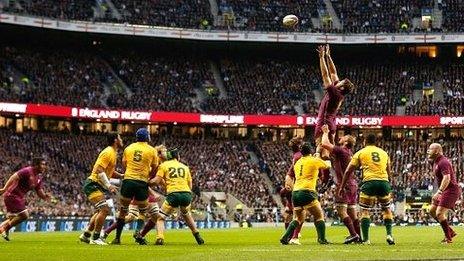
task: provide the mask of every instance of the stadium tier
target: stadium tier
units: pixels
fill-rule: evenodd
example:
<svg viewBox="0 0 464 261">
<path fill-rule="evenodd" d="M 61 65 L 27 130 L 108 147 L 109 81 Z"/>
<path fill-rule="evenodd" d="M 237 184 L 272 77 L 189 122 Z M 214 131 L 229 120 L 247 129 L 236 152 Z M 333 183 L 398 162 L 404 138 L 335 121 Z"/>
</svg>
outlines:
<svg viewBox="0 0 464 261">
<path fill-rule="evenodd" d="M 70 52 L 63 49 L 51 53 L 42 49 L 3 46 L 1 50 L 0 66 L 1 74 L 0 96 L 3 101 L 75 106 L 81 107 L 161 111 L 198 112 L 213 114 L 235 114 L 316 115 L 320 97 L 322 93 L 322 84 L 315 60 L 267 59 L 248 57 L 244 59 L 224 59 L 218 62 L 206 56 L 173 55 L 169 57 L 160 55 L 143 55 L 139 52 L 131 52 L 123 56 L 110 53 Z M 340 115 L 370 115 L 374 116 L 397 115 L 463 115 L 462 99 L 463 87 L 462 60 L 438 61 L 427 58 L 409 58 L 398 55 L 387 60 L 379 59 L 364 60 L 352 57 L 339 63 L 340 76 L 351 79 L 356 85 L 355 93 L 343 103 Z M 64 90 L 70 95 L 62 95 Z"/>
<path fill-rule="evenodd" d="M 434 0 L 419 0 L 415 1 L 401 0 L 360 1 L 342 0 L 333 0 L 332 3 L 343 25 L 345 32 L 350 33 L 383 33 L 410 32 L 419 31 L 419 28 L 413 29 L 413 18 L 421 18 L 423 9 L 433 10 L 434 6 Z M 429 29 L 435 29 L 433 27 Z"/>
<path fill-rule="evenodd" d="M 285 14 L 294 14 L 300 17 L 300 24 L 295 30 L 305 32 L 366 33 L 404 33 L 428 31 L 462 32 L 462 2 L 457 0 L 440 1 L 424 0 L 407 1 L 403 0 L 388 1 L 384 0 L 369 1 L 334 0 L 330 1 L 314 0 L 282 1 L 245 1 L 227 0 L 207 1 L 203 0 L 163 1 L 128 1 L 124 0 L 102 1 L 84 1 L 62 0 L 52 4 L 48 1 L 30 0 L 2 2 L 0 6 L 4 12 L 22 14 L 68 20 L 94 21 L 185 28 L 210 29 L 222 29 L 252 31 L 288 31 L 279 24 Z"/>
<path fill-rule="evenodd" d="M 46 203 L 30 200 L 32 215 L 43 216 L 89 216 L 92 212 L 92 207 L 82 193 L 82 182 L 90 173 L 93 162 L 98 154 L 104 147 L 104 136 L 96 134 L 82 135 L 73 135 L 68 132 L 56 133 L 49 133 L 29 131 L 21 134 L 6 130 L 1 130 L 1 139 L 3 143 L 1 147 L 2 161 L 1 159 L 2 173 L 12 173 L 24 165 L 23 159 L 28 158 L 31 153 L 35 155 L 42 155 L 48 159 L 50 169 L 45 178 L 47 187 L 57 199 L 52 202 Z M 158 144 L 162 142 L 169 147 L 177 147 L 182 153 L 183 161 L 189 162 L 195 179 L 195 186 L 198 191 L 218 191 L 230 193 L 235 196 L 250 208 L 273 208 L 275 204 L 271 193 L 263 182 L 260 171 L 257 164 L 252 164 L 245 149 L 247 143 L 237 140 L 212 140 L 160 137 L 153 143 Z M 133 141 L 132 136 L 123 138 L 125 143 Z M 198 208 L 202 209 L 206 207 L 200 203 Z"/>
</svg>

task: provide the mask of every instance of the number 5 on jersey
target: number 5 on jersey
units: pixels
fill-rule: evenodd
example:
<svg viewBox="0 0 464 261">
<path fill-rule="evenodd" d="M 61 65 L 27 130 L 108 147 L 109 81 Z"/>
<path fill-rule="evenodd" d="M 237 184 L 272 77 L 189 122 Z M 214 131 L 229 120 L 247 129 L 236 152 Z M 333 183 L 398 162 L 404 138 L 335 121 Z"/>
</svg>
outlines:
<svg viewBox="0 0 464 261">
<path fill-rule="evenodd" d="M 140 162 L 142 159 L 142 151 L 138 150 L 135 150 L 134 153 L 133 161 L 138 162 Z"/>
</svg>

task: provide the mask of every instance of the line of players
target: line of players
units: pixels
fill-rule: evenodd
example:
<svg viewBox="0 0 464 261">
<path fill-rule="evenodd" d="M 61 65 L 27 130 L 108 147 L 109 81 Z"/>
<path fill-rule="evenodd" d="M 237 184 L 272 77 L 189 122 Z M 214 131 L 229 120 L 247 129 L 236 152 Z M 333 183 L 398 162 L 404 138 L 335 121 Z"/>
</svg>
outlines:
<svg viewBox="0 0 464 261">
<path fill-rule="evenodd" d="M 190 213 L 190 206 L 192 199 L 192 179 L 189 167 L 179 161 L 179 153 L 177 149 L 168 150 L 163 146 L 153 147 L 149 144 L 150 136 L 146 128 L 141 128 L 136 131 L 136 142 L 129 145 L 123 152 L 122 163 L 125 170 L 124 174 L 116 172 L 117 153 L 119 149 L 123 147 L 123 141 L 118 133 L 107 133 L 107 147 L 100 152 L 90 175 L 85 181 L 83 189 L 89 200 L 95 207 L 96 211 L 92 217 L 86 230 L 79 238 L 83 242 L 98 245 L 107 245 L 105 239 L 110 231 L 116 229 L 116 236 L 112 243 L 121 244 L 121 234 L 125 224 L 132 221 L 140 213 L 148 220 L 142 231 L 135 233 L 134 238 L 138 244 L 147 244 L 144 236 L 156 225 L 157 229 L 156 244 L 164 245 L 164 221 L 178 208 L 183 219 L 192 232 L 198 245 L 205 244 L 197 229 Z M 29 215 L 26 205 L 26 194 L 33 189 L 41 199 L 48 200 L 54 198 L 49 194 L 45 193 L 42 186 L 43 182 L 43 174 L 47 169 L 47 164 L 45 159 L 39 157 L 33 159 L 32 166 L 25 167 L 13 174 L 0 190 L 0 195 L 4 195 L 4 200 L 7 211 L 7 217 L 0 225 L 0 235 L 9 242 L 9 229 L 28 219 Z M 106 230 L 104 236 L 99 235 L 110 210 L 107 199 L 107 195 L 118 191 L 117 187 L 109 182 L 113 178 L 122 180 L 119 192 L 119 200 L 120 206 L 116 222 Z M 160 197 L 150 188 L 157 185 L 165 189 L 167 194 L 161 208 L 156 204 Z"/>
<path fill-rule="evenodd" d="M 318 200 L 318 194 L 316 189 L 319 176 L 324 187 L 330 186 L 330 169 L 333 165 L 336 176 L 336 195 L 335 200 L 337 212 L 340 219 L 348 229 L 349 235 L 345 240 L 345 244 L 356 242 L 369 244 L 370 211 L 379 203 L 383 214 L 383 221 L 386 228 L 386 240 L 389 245 L 394 245 L 395 241 L 392 234 L 393 214 L 390 208 L 392 202 L 391 191 L 391 183 L 393 176 L 389 155 L 382 149 L 376 146 L 376 138 L 375 134 L 369 134 L 364 141 L 364 147 L 353 155 L 352 151 L 357 139 L 349 134 L 340 138 L 336 146 L 335 141 L 336 125 L 335 121 L 337 113 L 346 95 L 352 93 L 355 87 L 347 78 L 340 81 L 330 53 L 329 45 L 318 47 L 320 66 L 324 86 L 325 94 L 320 103 L 315 133 L 316 152 L 313 156 L 310 144 L 298 138 L 292 139 L 289 144 L 293 152 L 292 165 L 285 178 L 285 184 L 280 194 L 286 203 L 284 218 L 286 231 L 279 241 L 283 244 L 293 244 L 300 245 L 298 237 L 302 226 L 308 213 L 312 215 L 320 244 L 330 244 L 325 235 L 325 223 L 323 211 Z M 429 161 L 433 166 L 433 170 L 440 186 L 432 199 L 431 215 L 441 224 L 445 237 L 441 243 L 451 243 L 456 234 L 450 227 L 447 220 L 448 211 L 454 207 L 461 194 L 461 190 L 457 183 L 455 173 L 449 160 L 443 156 L 443 150 L 440 144 L 432 143 L 427 152 Z M 362 179 L 359 197 L 359 204 L 361 211 L 361 218 L 359 222 L 356 208 L 358 188 L 354 173 L 356 169 L 362 169 Z"/>
<path fill-rule="evenodd" d="M 108 146 L 98 156 L 91 174 L 84 183 L 84 192 L 96 209 L 95 213 L 92 217 L 86 230 L 78 237 L 82 242 L 100 245 L 106 245 L 105 239 L 111 231 L 116 230 L 116 235 L 111 244 L 120 244 L 122 231 L 125 224 L 134 220 L 140 215 L 146 216 L 147 222 L 141 231 L 137 231 L 134 235 L 136 242 L 143 245 L 147 244 L 144 236 L 156 225 L 157 232 L 155 245 L 164 245 L 164 222 L 167 217 L 172 214 L 175 208 L 179 208 L 182 217 L 192 232 L 198 244 L 204 244 L 204 240 L 200 236 L 190 212 L 192 181 L 191 173 L 188 167 L 179 161 L 179 154 L 177 149 L 168 150 L 162 145 L 155 148 L 148 144 L 150 137 L 147 129 L 141 128 L 136 131 L 136 142 L 129 145 L 123 152 L 122 163 L 126 173 L 122 174 L 115 171 L 117 156 L 117 150 L 123 146 L 122 138 L 116 133 L 108 133 Z M 117 187 L 109 182 L 111 178 L 122 179 L 119 195 L 119 202 L 120 206 L 116 222 L 106 229 L 102 237 L 101 231 L 106 218 L 110 212 L 106 196 L 107 192 L 116 193 Z M 167 193 L 166 198 L 160 210 L 157 202 L 160 196 L 149 187 L 159 185 L 165 188 Z"/>
</svg>

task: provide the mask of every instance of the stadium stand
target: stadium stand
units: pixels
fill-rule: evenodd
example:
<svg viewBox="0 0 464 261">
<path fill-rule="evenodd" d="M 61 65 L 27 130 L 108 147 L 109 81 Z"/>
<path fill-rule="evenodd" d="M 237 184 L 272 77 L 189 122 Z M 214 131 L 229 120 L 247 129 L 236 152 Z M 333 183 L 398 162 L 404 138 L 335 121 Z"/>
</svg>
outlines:
<svg viewBox="0 0 464 261">
<path fill-rule="evenodd" d="M 219 113 L 246 113 L 269 114 L 296 114 L 294 106 L 303 102 L 309 105 L 304 108 L 309 108 L 309 112 L 314 112 L 316 104 L 312 90 L 320 87 L 317 75 L 316 67 L 301 63 L 292 63 L 288 61 L 278 61 L 266 60 L 260 61 L 246 60 L 223 60 L 221 63 L 222 74 L 227 94 L 227 98 L 211 98 L 203 107 L 205 111 Z M 259 97 L 258 102 L 255 97 Z"/>
<path fill-rule="evenodd" d="M 442 2 L 442 7 L 444 20 L 443 21 L 443 25 L 446 30 L 450 32 L 463 32 L 464 30 L 464 6 L 461 0 L 445 0 L 443 1 Z"/>
<path fill-rule="evenodd" d="M 196 97 L 194 89 L 201 89 L 205 85 L 210 85 L 214 82 L 213 77 L 206 60 L 200 59 L 189 59 L 189 57 L 150 57 L 133 54 L 125 56 L 112 56 L 110 61 L 118 76 L 126 82 L 132 93 L 130 97 L 123 92 L 110 95 L 107 102 L 110 107 L 136 109 L 146 109 L 166 111 L 182 111 L 193 112 L 197 110 L 192 103 L 192 98 Z"/>
<path fill-rule="evenodd" d="M 26 164 L 31 155 L 42 155 L 48 159 L 49 169 L 45 176 L 44 183 L 46 189 L 51 191 L 57 201 L 47 203 L 35 200 L 30 200 L 32 213 L 41 216 L 87 216 L 92 213 L 92 208 L 82 192 L 83 181 L 89 174 L 97 155 L 104 146 L 105 139 L 97 133 L 76 135 L 67 132 L 57 133 L 51 133 L 28 131 L 20 134 L 6 129 L 1 129 L 0 134 L 2 146 L 0 150 L 2 171 L 4 179 Z M 257 165 L 251 162 L 245 149 L 246 145 L 243 141 L 207 140 L 184 138 L 162 137 L 168 147 L 178 147 L 181 152 L 181 161 L 185 161 L 191 168 L 194 176 L 195 184 L 202 191 L 223 191 L 232 194 L 249 207 L 259 208 L 276 206 L 271 194 L 261 179 L 261 174 Z M 126 144 L 133 141 L 133 137 L 123 137 Z M 161 138 L 153 141 L 153 145 L 161 142 Z M 7 180 L 1 180 L 3 184 Z"/>
<path fill-rule="evenodd" d="M 225 89 L 225 96 L 205 94 L 203 100 L 197 94 L 217 85 L 207 57 L 142 55 L 138 53 L 96 55 L 89 52 L 72 53 L 61 50 L 52 52 L 30 48 L 14 48 L 6 46 L 1 49 L 0 69 L 1 73 L 0 98 L 6 101 L 40 103 L 100 108 L 149 109 L 155 111 L 170 111 L 245 114 L 316 114 L 318 105 L 314 92 L 322 92 L 322 87 L 319 69 L 313 61 L 286 60 L 254 58 L 240 59 L 223 59 L 218 64 Z M 462 85 L 463 66 L 459 60 L 441 62 L 423 58 L 409 58 L 393 57 L 389 59 L 378 59 L 364 60 L 339 58 L 337 65 L 340 78 L 350 78 L 356 85 L 355 91 L 346 98 L 341 110 L 340 115 L 395 115 L 397 106 L 407 105 L 405 111 L 406 115 L 445 115 L 462 114 L 464 111 L 462 99 L 464 91 Z M 437 85 L 443 86 L 443 101 L 426 97 L 415 101 L 413 91 L 429 87 L 433 89 Z M 23 79 L 14 80 L 19 72 Z M 61 95 L 64 89 L 69 95 Z"/>
<path fill-rule="evenodd" d="M 15 84 L 14 88 L 2 87 L 0 90 L 0 99 L 5 101 L 42 103 L 51 104 L 102 107 L 101 101 L 105 91 L 103 85 L 111 77 L 111 73 L 105 65 L 99 59 L 88 54 L 80 54 L 61 51 L 38 51 L 31 49 L 18 49 L 9 47 L 5 47 L 0 50 L 4 66 L 10 70 L 10 77 L 13 73 L 13 68 L 25 74 L 19 84 Z"/>
<path fill-rule="evenodd" d="M 233 22 L 221 27 L 223 28 L 237 30 L 260 31 L 286 31 L 287 29 L 281 26 L 281 21 L 284 16 L 288 14 L 294 14 L 300 18 L 300 24 L 296 30 L 299 31 L 313 31 L 314 27 L 311 21 L 311 17 L 318 18 L 318 8 L 322 8 L 324 5 L 323 1 L 313 0 L 287 1 L 282 0 L 276 1 L 272 1 L 268 0 L 264 1 L 257 1 L 249 0 L 245 1 L 231 0 L 219 0 L 218 3 L 220 10 L 220 15 L 229 15 L 235 23 Z"/>
<path fill-rule="evenodd" d="M 196 0 L 163 1 L 159 0 L 153 1 L 113 0 L 114 5 L 121 17 L 117 18 L 109 12 L 109 8 L 105 1 L 93 4 L 88 1 L 60 0 L 57 4 L 42 0 L 22 0 L 13 2 L 3 7 L 3 11 L 7 12 L 69 20 L 97 21 L 172 27 L 208 29 L 222 29 L 256 31 L 288 31 L 280 25 L 280 20 L 287 14 L 291 13 L 300 17 L 300 25 L 294 30 L 305 32 L 379 33 L 407 33 L 427 30 L 438 31 L 442 30 L 434 27 L 427 29 L 413 28 L 413 18 L 420 18 L 422 9 L 434 9 L 434 0 L 416 0 L 412 1 L 400 0 L 389 1 L 385 0 L 368 1 L 340 0 L 330 0 L 343 26 L 343 30 L 336 30 L 329 27 L 315 28 L 310 18 L 321 19 L 321 14 L 326 14 L 326 7 L 323 1 L 319 0 L 277 1 L 259 1 L 217 0 L 218 16 L 223 17 L 225 21 L 215 26 L 214 20 L 209 2 Z M 458 0 L 443 0 L 439 6 L 443 11 L 443 30 L 447 32 L 463 32 L 462 2 Z M 93 15 L 96 7 L 105 11 L 105 15 L 101 17 Z"/>
<path fill-rule="evenodd" d="M 88 21 L 93 19 L 92 1 L 65 0 L 53 1 L 54 2 L 43 0 L 21 0 L 19 1 L 10 1 L 9 5 L 4 8 L 4 11 L 22 14 L 26 14 L 35 16 L 46 17 L 54 18 L 64 20 L 79 20 Z"/>
<path fill-rule="evenodd" d="M 113 2 L 122 16 L 122 22 L 132 24 L 148 25 L 174 27 L 191 28 L 200 28 L 207 29 L 211 26 L 213 19 L 211 14 L 209 2 L 200 0 L 186 0 L 168 1 L 158 0 L 150 1 L 138 0 L 134 1 L 118 0 L 113 0 Z"/>
<path fill-rule="evenodd" d="M 433 5 L 433 0 L 417 0 L 413 1 L 401 0 L 396 0 L 392 1 L 388 0 L 364 1 L 342 0 L 332 0 L 332 4 L 336 10 L 339 17 L 343 24 L 344 31 L 347 33 L 384 33 L 405 32 L 409 32 L 413 31 L 412 24 L 412 18 L 421 16 L 421 9 L 425 7 L 431 8 Z"/>
</svg>

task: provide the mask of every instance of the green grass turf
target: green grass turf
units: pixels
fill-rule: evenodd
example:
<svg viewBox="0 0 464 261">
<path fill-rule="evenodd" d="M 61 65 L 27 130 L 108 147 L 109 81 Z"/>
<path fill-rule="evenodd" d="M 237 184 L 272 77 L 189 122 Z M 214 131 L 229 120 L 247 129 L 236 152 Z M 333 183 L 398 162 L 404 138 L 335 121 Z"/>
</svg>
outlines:
<svg viewBox="0 0 464 261">
<path fill-rule="evenodd" d="M 288 245 L 284 246 L 280 245 L 279 239 L 283 231 L 281 228 L 260 228 L 217 230 L 201 230 L 202 235 L 206 241 L 206 245 L 198 246 L 188 230 L 166 231 L 166 246 L 153 246 L 154 236 L 152 231 L 149 235 L 150 244 L 146 246 L 136 245 L 131 237 L 132 232 L 124 231 L 123 238 L 123 245 L 117 246 L 98 246 L 79 243 L 77 238 L 80 233 L 72 232 L 64 233 L 60 232 L 42 233 L 12 233 L 10 242 L 0 241 L 0 260 L 26 260 L 31 261 L 48 260 L 76 260 L 85 261 L 108 260 L 213 260 L 351 260 L 449 259 L 464 259 L 464 230 L 460 227 L 455 228 L 458 234 L 453 244 L 443 245 L 439 242 L 443 238 L 441 227 L 394 227 L 393 231 L 397 244 L 393 246 L 388 246 L 385 241 L 385 229 L 381 227 L 371 227 L 371 239 L 372 245 L 345 245 L 341 244 L 347 233 L 345 227 L 327 227 L 328 238 L 335 244 L 329 245 L 317 245 L 315 237 L 315 228 L 305 227 L 302 232 L 301 246 Z"/>
</svg>

